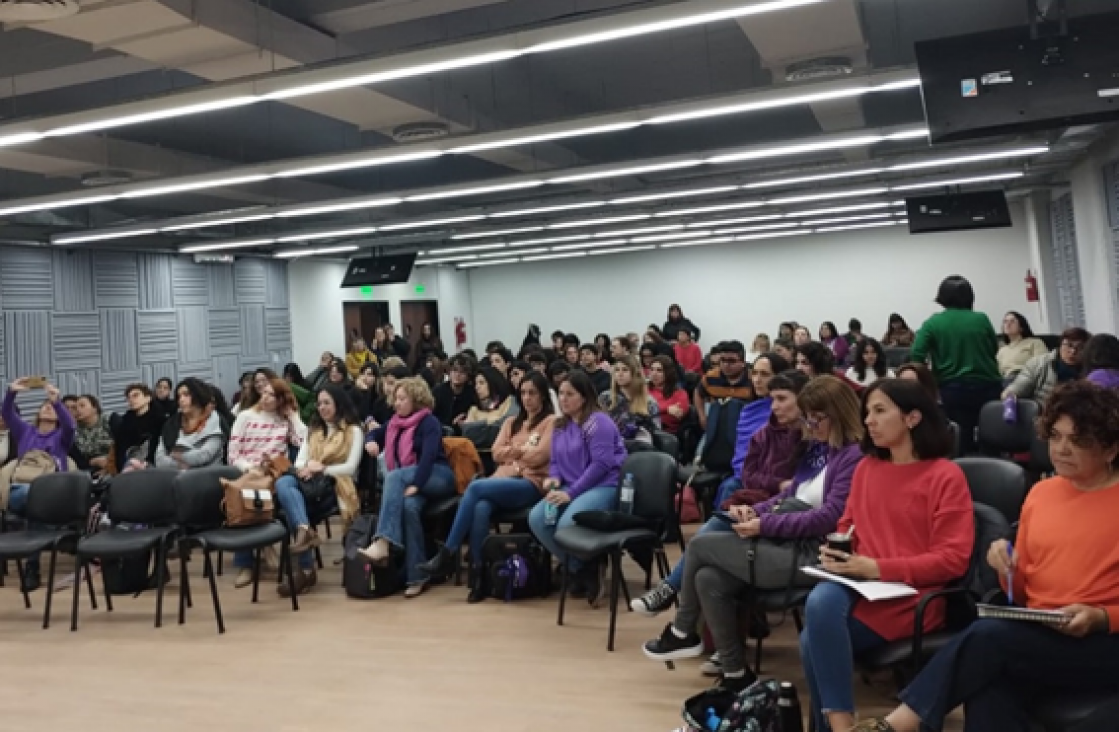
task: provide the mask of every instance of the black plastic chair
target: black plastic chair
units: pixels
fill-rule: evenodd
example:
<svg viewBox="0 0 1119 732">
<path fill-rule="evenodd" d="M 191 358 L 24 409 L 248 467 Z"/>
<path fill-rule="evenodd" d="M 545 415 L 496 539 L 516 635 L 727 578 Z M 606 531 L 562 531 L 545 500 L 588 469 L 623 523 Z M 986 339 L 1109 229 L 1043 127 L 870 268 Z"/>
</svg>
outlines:
<svg viewBox="0 0 1119 732">
<path fill-rule="evenodd" d="M 654 445 L 656 449 L 670 456 L 674 462 L 678 462 L 680 454 L 680 443 L 676 436 L 670 433 L 663 431 L 655 431 L 652 436 Z"/>
<path fill-rule="evenodd" d="M 973 502 L 987 505 L 999 511 L 1009 524 L 1013 525 L 1018 521 L 1028 490 L 1026 471 L 1017 464 L 1006 460 L 995 458 L 972 457 L 958 459 L 954 461 L 963 471 L 966 477 Z"/>
<path fill-rule="evenodd" d="M 884 350 L 888 366 L 894 370 L 909 362 L 910 358 L 911 349 L 907 347 L 886 347 Z"/>
<path fill-rule="evenodd" d="M 606 555 L 611 563 L 610 618 L 607 649 L 613 652 L 616 626 L 619 588 L 625 593 L 627 610 L 629 610 L 629 594 L 621 567 L 623 551 L 645 550 L 652 549 L 661 579 L 665 578 L 671 569 L 664 551 L 664 540 L 676 520 L 673 499 L 676 470 L 675 462 L 668 456 L 659 452 L 645 452 L 628 456 L 622 467 L 621 475 L 633 474 L 636 486 L 633 515 L 646 519 L 654 528 L 639 528 L 610 532 L 603 532 L 577 525 L 556 531 L 555 542 L 566 551 L 557 623 L 563 625 L 566 595 L 570 573 L 567 558 L 574 557 L 583 561 L 592 561 Z"/>
<path fill-rule="evenodd" d="M 1000 510 L 975 502 L 974 507 L 975 531 L 975 543 L 967 574 L 960 582 L 922 597 L 916 608 L 913 637 L 888 643 L 856 657 L 856 665 L 865 676 L 887 670 L 892 671 L 898 686 L 902 687 L 918 673 L 926 661 L 945 646 L 976 617 L 975 604 L 982 601 L 991 592 L 999 588 L 998 577 L 985 561 L 991 543 L 1006 536 L 1011 528 Z M 946 628 L 931 632 L 924 632 L 924 619 L 931 602 L 943 600 L 947 605 Z"/>
<path fill-rule="evenodd" d="M 445 498 L 428 499 L 422 511 L 422 521 L 424 526 L 425 542 L 428 557 L 435 552 L 435 540 L 442 541 L 447 538 L 461 502 L 461 496 L 456 494 Z M 457 571 L 454 574 L 454 585 L 458 587 L 461 583 L 461 572 Z"/>
<path fill-rule="evenodd" d="M 209 582 L 219 635 L 226 631 L 210 551 L 253 551 L 253 603 L 258 602 L 262 549 L 281 542 L 280 564 L 282 572 L 286 574 L 290 586 L 294 587 L 288 530 L 280 520 L 250 527 L 232 528 L 223 526 L 224 518 L 221 508 L 223 494 L 220 478 L 235 479 L 242 473 L 236 468 L 222 466 L 181 472 L 175 482 L 175 501 L 177 508 L 177 521 L 186 533 L 178 539 L 180 567 L 179 624 L 185 623 L 185 611 L 190 599 L 189 578 L 186 565 L 188 552 L 196 546 L 202 550 L 204 558 L 204 570 Z M 296 593 L 292 592 L 291 599 L 293 611 L 299 611 Z"/>
<path fill-rule="evenodd" d="M 978 445 L 983 453 L 992 456 L 1012 456 L 1028 453 L 1036 435 L 1036 422 L 1040 412 L 1037 402 L 1029 399 L 1019 399 L 1017 403 L 1017 420 L 1013 423 L 1007 423 L 1003 417 L 1003 403 L 999 401 L 988 402 L 981 410 L 978 421 Z"/>
<path fill-rule="evenodd" d="M 1105 691 L 1063 691 L 1044 695 L 1030 706 L 1034 721 L 1044 732 L 1112 732 L 1119 726 L 1116 722 L 1119 717 L 1119 693 Z"/>
<path fill-rule="evenodd" d="M 23 577 L 23 560 L 48 550 L 50 554 L 43 622 L 43 629 L 49 628 L 57 556 L 58 552 L 73 553 L 88 518 L 90 503 L 91 483 L 88 474 L 79 472 L 47 474 L 34 480 L 30 486 L 25 514 L 28 524 L 58 527 L 50 529 L 28 529 L 19 531 L 0 533 L 0 560 L 15 560 L 19 576 Z M 96 599 L 91 576 L 87 573 L 86 578 L 90 593 L 92 607 L 96 609 Z M 21 581 L 20 586 L 26 608 L 31 609 L 30 598 Z M 75 585 L 80 584 L 80 576 L 75 579 Z"/>
<path fill-rule="evenodd" d="M 180 530 L 176 522 L 175 484 L 179 471 L 152 469 L 127 473 L 114 477 L 108 491 L 109 503 L 109 518 L 114 525 L 111 529 L 84 537 L 78 543 L 76 551 L 76 577 L 74 587 L 71 630 L 76 632 L 78 620 L 78 600 L 81 574 L 84 569 L 88 573 L 90 560 L 116 558 L 139 555 L 155 550 L 157 600 L 156 604 L 155 627 L 161 627 L 164 590 L 164 572 L 168 547 Z M 104 589 L 107 611 L 112 612 L 112 602 L 106 581 Z M 120 523 L 137 524 L 147 527 L 126 529 L 116 525 Z"/>
</svg>

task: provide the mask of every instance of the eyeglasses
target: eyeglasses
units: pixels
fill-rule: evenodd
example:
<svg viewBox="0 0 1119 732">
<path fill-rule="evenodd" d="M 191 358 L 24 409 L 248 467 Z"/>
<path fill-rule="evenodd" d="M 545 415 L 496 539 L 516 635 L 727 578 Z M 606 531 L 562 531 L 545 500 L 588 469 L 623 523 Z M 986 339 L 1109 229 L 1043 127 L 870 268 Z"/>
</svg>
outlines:
<svg viewBox="0 0 1119 732">
<path fill-rule="evenodd" d="M 1061 348 L 1066 348 L 1070 350 L 1075 353 L 1081 351 L 1084 346 L 1084 342 L 1061 341 Z"/>
<path fill-rule="evenodd" d="M 809 429 L 816 429 L 829 419 L 827 415 L 820 415 L 818 416 L 804 416 L 801 420 L 803 425 Z"/>
<path fill-rule="evenodd" d="M 720 363 L 724 365 L 734 365 L 744 363 L 743 360 L 732 356 L 728 356 L 724 355 L 719 358 Z"/>
</svg>

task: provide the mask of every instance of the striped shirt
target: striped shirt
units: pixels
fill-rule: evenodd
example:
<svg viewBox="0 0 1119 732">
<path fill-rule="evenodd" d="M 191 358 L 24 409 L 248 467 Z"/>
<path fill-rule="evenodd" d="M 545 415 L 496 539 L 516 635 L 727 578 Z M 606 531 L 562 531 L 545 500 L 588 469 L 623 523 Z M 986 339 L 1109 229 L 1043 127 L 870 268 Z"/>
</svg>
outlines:
<svg viewBox="0 0 1119 732">
<path fill-rule="evenodd" d="M 228 463 L 245 471 L 260 464 L 265 456 L 287 455 L 289 446 L 300 447 L 306 437 L 307 429 L 297 413 L 293 413 L 287 418 L 275 413 L 262 412 L 254 408 L 240 412 L 233 427 L 228 450 Z"/>
</svg>

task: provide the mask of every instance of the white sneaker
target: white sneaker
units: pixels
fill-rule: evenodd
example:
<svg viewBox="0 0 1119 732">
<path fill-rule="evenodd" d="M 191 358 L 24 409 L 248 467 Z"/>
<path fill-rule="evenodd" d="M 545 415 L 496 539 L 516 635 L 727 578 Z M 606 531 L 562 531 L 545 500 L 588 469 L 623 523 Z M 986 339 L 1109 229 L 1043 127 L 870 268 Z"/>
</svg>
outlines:
<svg viewBox="0 0 1119 732">
<path fill-rule="evenodd" d="M 702 675 L 710 677 L 717 677 L 722 675 L 722 667 L 720 658 L 717 651 L 710 656 L 708 660 L 703 663 L 700 668 Z"/>
<path fill-rule="evenodd" d="M 644 617 L 655 617 L 672 606 L 677 593 L 668 583 L 662 582 L 640 597 L 633 599 L 630 604 L 632 611 Z"/>
<path fill-rule="evenodd" d="M 252 570 L 243 567 L 236 576 L 234 584 L 235 588 L 243 588 L 252 584 L 252 579 L 253 575 Z"/>
</svg>

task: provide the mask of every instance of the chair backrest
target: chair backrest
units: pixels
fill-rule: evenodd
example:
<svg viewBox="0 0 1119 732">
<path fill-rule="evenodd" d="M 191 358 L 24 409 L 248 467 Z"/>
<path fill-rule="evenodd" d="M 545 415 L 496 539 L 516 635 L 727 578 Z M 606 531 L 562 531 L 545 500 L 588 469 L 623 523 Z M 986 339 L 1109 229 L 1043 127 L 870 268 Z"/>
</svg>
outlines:
<svg viewBox="0 0 1119 732">
<path fill-rule="evenodd" d="M 26 516 L 29 522 L 55 526 L 84 525 L 90 509 L 92 483 L 88 474 L 83 472 L 66 472 L 43 475 L 37 478 L 31 483 L 27 499 Z"/>
<path fill-rule="evenodd" d="M 174 498 L 176 509 L 176 523 L 182 526 L 197 529 L 213 528 L 221 526 L 225 519 L 221 507 L 223 492 L 220 482 L 222 477 L 233 481 L 242 474 L 238 468 L 230 466 L 213 466 L 179 472 L 174 481 Z"/>
<path fill-rule="evenodd" d="M 1044 440 L 1039 436 L 1035 434 L 1033 441 L 1031 442 L 1029 467 L 1031 471 L 1038 475 L 1051 474 L 1055 472 L 1055 468 L 1051 460 L 1049 453 L 1049 445 L 1048 440 Z"/>
<path fill-rule="evenodd" d="M 1007 460 L 996 458 L 974 457 L 972 458 L 961 458 L 954 461 L 963 471 L 967 480 L 973 502 L 986 505 L 999 511 L 1009 524 L 1017 522 L 1028 491 L 1027 473 L 1021 466 Z"/>
<path fill-rule="evenodd" d="M 950 457 L 953 459 L 960 457 L 960 429 L 958 424 L 952 421 L 948 421 L 947 426 L 951 441 L 951 453 Z"/>
<path fill-rule="evenodd" d="M 1000 539 L 1007 538 L 1011 532 L 1010 523 L 998 509 L 979 502 L 973 502 L 975 526 L 975 544 L 965 584 L 972 599 L 977 601 L 983 598 L 989 591 L 1000 587 L 998 573 L 987 563 L 987 554 L 992 543 Z"/>
<path fill-rule="evenodd" d="M 702 461 L 708 471 L 720 473 L 730 473 L 736 445 L 739 416 L 747 403 L 738 399 L 728 399 L 724 401 L 712 401 L 709 406 L 705 444 Z"/>
<path fill-rule="evenodd" d="M 155 525 L 167 525 L 175 523 L 176 515 L 174 488 L 179 471 L 162 469 L 151 469 L 120 474 L 114 477 L 108 491 L 109 501 L 109 517 L 114 523 L 121 522 Z"/>
<path fill-rule="evenodd" d="M 888 366 L 895 369 L 909 362 L 911 349 L 907 347 L 886 347 L 884 350 Z"/>
<path fill-rule="evenodd" d="M 1036 433 L 1036 422 L 1040 412 L 1038 405 L 1035 401 L 1027 399 L 1018 399 L 1017 421 L 1008 424 L 1003 417 L 1003 403 L 999 401 L 988 402 L 981 410 L 978 422 L 978 440 L 982 449 L 989 454 L 1019 454 L 1029 452 L 1031 444 Z"/>
<path fill-rule="evenodd" d="M 623 481 L 626 474 L 633 474 L 636 487 L 634 502 L 634 514 L 645 518 L 663 521 L 674 519 L 676 515 L 673 500 L 676 478 L 677 464 L 666 454 L 656 451 L 648 451 L 629 455 L 622 466 L 621 475 Z"/>
<path fill-rule="evenodd" d="M 668 455 L 675 461 L 679 461 L 680 443 L 676 436 L 670 433 L 663 431 L 654 431 L 652 436 L 654 446 L 660 451 Z"/>
</svg>

